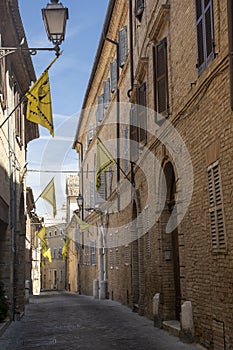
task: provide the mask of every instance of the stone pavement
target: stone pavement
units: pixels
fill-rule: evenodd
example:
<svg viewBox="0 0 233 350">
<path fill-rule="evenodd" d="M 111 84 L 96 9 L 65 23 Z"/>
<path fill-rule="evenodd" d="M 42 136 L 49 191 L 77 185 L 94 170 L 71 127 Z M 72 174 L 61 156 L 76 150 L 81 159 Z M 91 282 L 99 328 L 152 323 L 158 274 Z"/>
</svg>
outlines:
<svg viewBox="0 0 233 350">
<path fill-rule="evenodd" d="M 154 328 L 153 322 L 132 312 L 130 309 L 116 302 L 109 300 L 96 300 L 91 297 L 77 295 L 72 293 L 44 293 L 40 296 L 34 296 L 30 298 L 30 303 L 26 307 L 25 314 L 20 321 L 12 322 L 5 332 L 0 338 L 0 350 L 27 350 L 31 349 L 40 350 L 75 350 L 79 349 L 84 350 L 110 350 L 108 349 L 130 350 L 200 350 L 201 346 L 184 344 L 177 338 L 160 329 Z"/>
</svg>

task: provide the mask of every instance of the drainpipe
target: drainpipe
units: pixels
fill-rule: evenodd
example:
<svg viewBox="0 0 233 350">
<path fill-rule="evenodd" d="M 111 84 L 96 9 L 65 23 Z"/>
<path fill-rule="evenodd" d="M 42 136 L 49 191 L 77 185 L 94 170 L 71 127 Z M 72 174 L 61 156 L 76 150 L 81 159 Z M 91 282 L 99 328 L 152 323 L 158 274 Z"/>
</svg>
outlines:
<svg viewBox="0 0 233 350">
<path fill-rule="evenodd" d="M 230 73 L 230 98 L 231 108 L 233 111 L 233 7 L 232 0 L 228 0 L 227 4 L 228 10 L 228 26 L 229 44 L 229 55 Z"/>
<path fill-rule="evenodd" d="M 129 27 L 130 45 L 130 78 L 131 86 L 127 93 L 128 99 L 129 97 L 130 99 L 134 84 L 134 68 L 133 51 L 133 15 L 132 4 L 132 0 L 129 0 Z"/>
</svg>

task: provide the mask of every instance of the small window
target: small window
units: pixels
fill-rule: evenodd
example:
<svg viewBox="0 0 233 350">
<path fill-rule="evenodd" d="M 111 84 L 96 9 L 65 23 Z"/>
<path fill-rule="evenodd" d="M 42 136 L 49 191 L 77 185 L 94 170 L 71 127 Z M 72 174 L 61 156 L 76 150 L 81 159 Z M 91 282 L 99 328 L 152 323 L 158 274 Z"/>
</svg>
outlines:
<svg viewBox="0 0 233 350">
<path fill-rule="evenodd" d="M 57 235 L 57 231 L 55 229 L 54 233 L 55 237 Z"/>
<path fill-rule="evenodd" d="M 212 0 L 195 0 L 196 18 L 196 24 L 197 46 L 197 67 L 200 74 L 208 64 L 212 60 L 214 56 L 214 45 L 213 22 L 213 17 Z"/>
<path fill-rule="evenodd" d="M 58 249 L 54 248 L 54 259 L 58 258 L 57 257 L 57 250 Z"/>
<path fill-rule="evenodd" d="M 219 163 L 217 162 L 208 168 L 208 177 L 209 199 L 210 226 L 212 243 L 212 248 L 213 252 L 226 252 L 226 239 L 225 224 L 223 206 L 223 200 L 221 179 Z"/>
<path fill-rule="evenodd" d="M 135 15 L 138 20 L 141 21 L 143 12 L 144 10 L 144 0 L 135 0 Z"/>
<path fill-rule="evenodd" d="M 64 271 L 60 270 L 60 282 L 63 282 L 63 272 Z"/>
</svg>

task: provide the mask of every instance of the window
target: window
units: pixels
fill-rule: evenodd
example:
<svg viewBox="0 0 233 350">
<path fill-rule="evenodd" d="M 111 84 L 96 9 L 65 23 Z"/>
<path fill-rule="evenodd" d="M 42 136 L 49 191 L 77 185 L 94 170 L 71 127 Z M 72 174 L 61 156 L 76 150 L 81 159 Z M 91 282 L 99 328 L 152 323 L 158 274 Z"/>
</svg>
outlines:
<svg viewBox="0 0 233 350">
<path fill-rule="evenodd" d="M 119 32 L 119 65 L 122 69 L 125 64 L 127 59 L 128 53 L 128 39 L 127 28 L 125 25 Z"/>
<path fill-rule="evenodd" d="M 59 255 L 59 259 L 62 259 L 62 247 L 59 248 L 59 254 L 58 252 Z"/>
<path fill-rule="evenodd" d="M 210 223 L 212 244 L 212 248 L 213 252 L 221 252 L 221 251 L 225 252 L 226 248 L 226 238 L 224 217 L 223 208 L 223 200 L 221 184 L 220 168 L 218 162 L 212 164 L 208 169 L 208 177 L 209 199 L 209 203 Z"/>
<path fill-rule="evenodd" d="M 113 190 L 113 170 L 112 165 L 109 169 L 109 194 L 111 197 Z"/>
<path fill-rule="evenodd" d="M 155 111 L 159 113 L 167 113 L 169 108 L 168 87 L 168 83 L 167 60 L 167 41 L 165 37 L 163 40 L 153 47 L 154 70 L 154 93 L 155 107 Z"/>
<path fill-rule="evenodd" d="M 63 272 L 64 271 L 60 270 L 60 282 L 64 281 L 63 280 Z"/>
<path fill-rule="evenodd" d="M 89 248 L 88 245 L 85 245 L 84 250 L 84 264 L 87 265 L 88 265 L 89 252 Z"/>
<path fill-rule="evenodd" d="M 49 281 L 53 280 L 52 279 L 52 272 L 53 271 L 49 270 Z"/>
<path fill-rule="evenodd" d="M 96 265 L 96 245 L 95 241 L 90 241 L 90 264 L 92 265 Z"/>
<path fill-rule="evenodd" d="M 54 248 L 54 259 L 58 258 L 57 257 L 57 250 L 58 249 Z"/>
<path fill-rule="evenodd" d="M 139 126 L 138 132 L 139 142 L 145 142 L 147 133 L 146 134 L 147 126 L 147 119 L 146 100 L 146 83 L 144 83 L 138 87 L 137 92 L 137 110 L 138 128 Z"/>
<path fill-rule="evenodd" d="M 196 24 L 197 46 L 197 67 L 200 74 L 214 56 L 214 46 L 213 23 L 213 17 L 212 0 L 195 0 L 196 18 Z"/>
<path fill-rule="evenodd" d="M 57 231 L 55 229 L 54 233 L 55 237 L 57 235 Z"/>
<path fill-rule="evenodd" d="M 135 0 L 135 15 L 138 20 L 141 21 L 142 16 L 144 9 L 144 0 Z"/>
</svg>

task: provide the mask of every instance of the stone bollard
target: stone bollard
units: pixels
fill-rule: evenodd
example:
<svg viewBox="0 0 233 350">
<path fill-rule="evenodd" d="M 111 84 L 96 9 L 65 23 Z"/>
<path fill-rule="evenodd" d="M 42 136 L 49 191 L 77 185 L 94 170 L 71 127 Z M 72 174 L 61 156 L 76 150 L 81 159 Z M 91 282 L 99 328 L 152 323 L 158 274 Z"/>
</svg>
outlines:
<svg viewBox="0 0 233 350">
<path fill-rule="evenodd" d="M 161 328 L 161 320 L 159 316 L 159 302 L 160 294 L 158 293 L 156 293 L 153 298 L 153 311 L 154 323 L 154 327 Z"/>
<path fill-rule="evenodd" d="M 93 297 L 96 299 L 100 298 L 99 297 L 99 283 L 98 279 L 94 279 L 96 280 L 93 280 Z"/>
<path fill-rule="evenodd" d="M 193 318 L 192 305 L 191 301 L 186 301 L 182 304 L 181 309 L 181 328 L 180 337 L 182 340 L 183 341 L 187 343 L 191 343 L 194 342 L 194 338 L 195 334 L 194 327 Z"/>
</svg>

